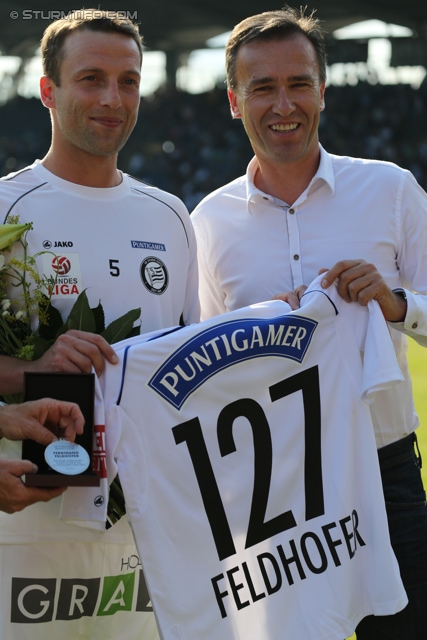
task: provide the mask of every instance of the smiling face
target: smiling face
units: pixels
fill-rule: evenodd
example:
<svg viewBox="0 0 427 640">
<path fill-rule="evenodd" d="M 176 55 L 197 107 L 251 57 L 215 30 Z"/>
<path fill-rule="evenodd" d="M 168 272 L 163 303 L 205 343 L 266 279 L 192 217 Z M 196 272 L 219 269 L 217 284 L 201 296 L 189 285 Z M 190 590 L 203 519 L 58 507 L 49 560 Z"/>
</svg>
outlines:
<svg viewBox="0 0 427 640">
<path fill-rule="evenodd" d="M 140 73 L 140 55 L 136 42 L 125 34 L 96 32 L 82 29 L 69 34 L 64 43 L 64 50 L 60 73 L 60 86 L 55 85 L 51 78 L 44 76 L 41 81 L 41 96 L 43 104 L 51 110 L 53 131 L 53 148 L 57 154 L 75 155 L 80 153 L 98 156 L 116 156 L 127 140 L 136 122 L 140 99 L 139 93 Z"/>
<path fill-rule="evenodd" d="M 324 95 L 325 85 L 320 82 L 318 63 L 315 50 L 308 38 L 299 34 L 283 40 L 261 40 L 242 45 L 237 54 L 236 67 L 236 86 L 228 92 L 233 117 L 242 119 L 245 129 L 261 167 L 265 169 L 270 165 L 276 167 L 282 164 L 296 163 L 303 169 L 313 167 L 319 160 L 318 133 L 320 113 L 324 108 Z"/>
</svg>

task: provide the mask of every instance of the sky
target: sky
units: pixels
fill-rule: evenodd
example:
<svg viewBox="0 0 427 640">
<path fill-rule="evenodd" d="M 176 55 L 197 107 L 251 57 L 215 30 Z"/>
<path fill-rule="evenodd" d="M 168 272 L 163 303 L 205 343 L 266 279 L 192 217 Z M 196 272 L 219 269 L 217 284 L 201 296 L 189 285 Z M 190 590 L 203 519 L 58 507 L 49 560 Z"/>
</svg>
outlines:
<svg viewBox="0 0 427 640">
<path fill-rule="evenodd" d="M 367 80 L 374 83 L 379 82 L 383 84 L 410 83 L 415 89 L 420 85 L 426 73 L 424 67 L 403 67 L 395 69 L 389 66 L 391 47 L 388 36 L 401 37 L 413 35 L 409 28 L 384 23 L 378 20 L 371 20 L 348 26 L 333 33 L 337 39 L 361 38 L 369 37 L 368 63 L 342 64 L 332 65 L 328 70 L 328 82 L 335 85 L 355 84 L 360 80 Z M 208 91 L 218 84 L 222 84 L 224 80 L 225 55 L 224 46 L 229 34 L 225 33 L 207 41 L 207 49 L 193 51 L 178 72 L 177 83 L 180 88 L 193 93 Z M 158 51 L 147 51 L 144 55 L 142 73 L 141 94 L 146 96 L 151 94 L 165 81 L 165 54 Z M 19 87 L 19 93 L 27 97 L 38 96 L 38 87 L 39 79 L 42 74 L 39 54 L 30 61 Z M 19 58 L 0 57 L 0 79 L 3 89 L 3 96 L 0 90 L 0 101 L 5 98 L 10 80 L 7 73 L 14 73 L 19 65 Z"/>
</svg>

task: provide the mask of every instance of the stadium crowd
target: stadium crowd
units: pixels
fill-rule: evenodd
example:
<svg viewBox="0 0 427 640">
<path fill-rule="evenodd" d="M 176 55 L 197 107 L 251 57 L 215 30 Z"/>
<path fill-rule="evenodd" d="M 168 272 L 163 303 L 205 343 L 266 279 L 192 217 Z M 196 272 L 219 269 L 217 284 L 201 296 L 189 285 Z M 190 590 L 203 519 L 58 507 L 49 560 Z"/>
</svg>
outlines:
<svg viewBox="0 0 427 640">
<path fill-rule="evenodd" d="M 161 89 L 148 98 L 142 98 L 139 119 L 130 139 L 119 157 L 119 167 L 136 177 L 173 193 L 183 199 L 190 212 L 208 192 L 244 173 L 252 152 L 241 122 L 232 120 L 224 87 L 218 87 L 209 92 L 195 95 L 169 88 Z M 320 125 L 320 141 L 332 153 L 392 161 L 411 171 L 423 187 L 427 188 L 427 86 L 416 90 L 407 85 L 384 86 L 358 82 L 357 86 L 328 87 L 326 93 L 326 107 Z M 27 99 L 18 96 L 0 107 L 0 172 L 2 176 L 28 165 L 35 157 L 42 158 L 50 144 L 50 124 L 47 112 L 37 98 Z"/>
</svg>

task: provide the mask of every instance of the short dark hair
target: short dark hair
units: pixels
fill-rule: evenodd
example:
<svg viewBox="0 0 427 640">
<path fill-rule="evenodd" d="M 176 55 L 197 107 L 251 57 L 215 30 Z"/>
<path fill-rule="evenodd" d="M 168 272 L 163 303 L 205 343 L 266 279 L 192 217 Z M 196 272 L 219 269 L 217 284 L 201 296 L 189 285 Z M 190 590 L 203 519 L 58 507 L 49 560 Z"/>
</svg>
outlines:
<svg viewBox="0 0 427 640">
<path fill-rule="evenodd" d="M 296 9 L 285 5 L 284 9 L 265 12 L 247 18 L 235 26 L 226 45 L 226 66 L 227 84 L 232 89 L 236 87 L 236 64 L 238 52 L 241 46 L 256 41 L 281 40 L 300 34 L 304 35 L 312 44 L 315 50 L 319 67 L 319 76 L 322 83 L 326 82 L 326 53 L 324 35 L 319 19 L 315 18 L 313 12 L 309 15 L 305 15 L 305 8 Z"/>
<path fill-rule="evenodd" d="M 133 38 L 138 47 L 141 63 L 143 54 L 143 43 L 138 26 L 120 12 L 104 11 L 93 9 L 82 9 L 74 11 L 66 16 L 53 22 L 46 28 L 41 41 L 41 49 L 43 73 L 52 79 L 56 85 L 60 87 L 60 69 L 63 58 L 63 50 L 65 39 L 70 33 L 83 30 L 98 32 L 123 34 Z"/>
</svg>

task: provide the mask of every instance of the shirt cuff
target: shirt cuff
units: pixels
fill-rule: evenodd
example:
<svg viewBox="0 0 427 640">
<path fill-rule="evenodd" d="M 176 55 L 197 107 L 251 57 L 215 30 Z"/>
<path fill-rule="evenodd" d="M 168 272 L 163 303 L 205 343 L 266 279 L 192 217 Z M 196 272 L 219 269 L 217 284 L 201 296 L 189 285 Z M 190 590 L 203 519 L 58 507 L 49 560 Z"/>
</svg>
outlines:
<svg viewBox="0 0 427 640">
<path fill-rule="evenodd" d="M 401 294 L 407 302 L 407 311 L 404 321 L 400 322 L 389 322 L 390 326 L 412 337 L 422 344 L 427 345 L 427 302 L 424 297 L 415 294 L 408 290 L 401 288 L 393 289 L 393 292 Z"/>
</svg>

